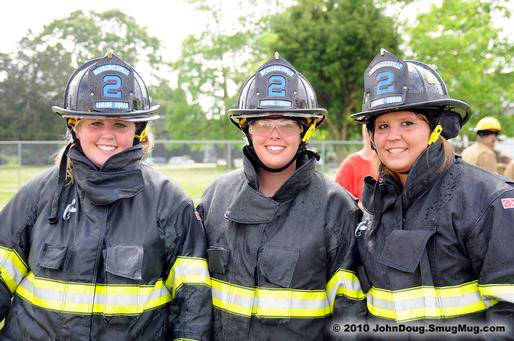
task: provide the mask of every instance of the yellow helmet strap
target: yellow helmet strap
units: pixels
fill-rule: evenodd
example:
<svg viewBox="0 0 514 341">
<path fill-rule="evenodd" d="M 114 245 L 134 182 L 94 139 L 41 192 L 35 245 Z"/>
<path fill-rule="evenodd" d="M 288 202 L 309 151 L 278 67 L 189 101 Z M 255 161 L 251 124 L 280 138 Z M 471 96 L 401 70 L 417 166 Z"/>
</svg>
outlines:
<svg viewBox="0 0 514 341">
<path fill-rule="evenodd" d="M 439 124 L 437 124 L 437 125 L 432 132 L 429 138 L 428 143 L 429 146 L 436 142 L 440 137 L 441 134 L 443 130 L 442 126 Z"/>
</svg>

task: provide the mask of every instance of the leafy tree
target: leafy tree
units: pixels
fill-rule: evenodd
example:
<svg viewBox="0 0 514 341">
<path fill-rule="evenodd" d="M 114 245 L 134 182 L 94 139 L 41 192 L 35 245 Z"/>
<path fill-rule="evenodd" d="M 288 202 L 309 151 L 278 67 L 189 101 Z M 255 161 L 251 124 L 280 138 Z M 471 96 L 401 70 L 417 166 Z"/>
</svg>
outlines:
<svg viewBox="0 0 514 341">
<path fill-rule="evenodd" d="M 473 127 L 480 118 L 487 115 L 498 116 L 507 135 L 514 135 L 514 116 L 504 114 L 508 108 L 513 108 L 514 88 L 514 46 L 505 33 L 495 24 L 503 19 L 507 22 L 512 14 L 507 5 L 508 1 L 454 0 L 443 0 L 440 6 L 432 5 L 429 11 L 418 16 L 416 24 L 405 29 L 409 37 L 408 45 L 412 51 L 412 57 L 434 66 L 445 80 L 451 96 L 464 100 L 470 104 L 475 113 L 467 127 Z M 473 134 L 466 128 L 463 133 Z"/>
<path fill-rule="evenodd" d="M 51 105 L 62 104 L 65 85 L 73 69 L 87 60 L 104 55 L 109 47 L 118 55 L 133 65 L 140 62 L 147 62 L 156 70 L 163 65 L 159 52 L 159 40 L 151 36 L 130 17 L 117 10 L 110 10 L 102 13 L 77 11 L 70 14 L 67 18 L 55 20 L 45 26 L 40 34 L 35 35 L 30 31 L 19 43 L 19 50 L 11 56 L 3 55 L 0 60 L 0 105 L 3 122 L 0 132 L 0 140 L 25 139 L 61 139 L 65 131 L 64 122 L 51 112 Z"/>
<path fill-rule="evenodd" d="M 354 1 L 350 0 L 298 0 L 295 4 L 281 13 L 270 18 L 270 32 L 265 39 L 269 47 L 269 51 L 277 51 L 307 77 L 315 89 L 320 105 L 328 109 L 329 113 L 326 123 L 326 138 L 345 140 L 349 137 L 355 138 L 360 135 L 357 124 L 349 116 L 361 109 L 363 89 L 363 72 L 382 46 L 392 52 L 397 52 L 399 38 L 392 19 L 383 15 L 371 0 Z"/>
<path fill-rule="evenodd" d="M 187 36 L 182 45 L 181 57 L 172 66 L 178 73 L 178 86 L 188 94 L 190 101 L 193 105 L 198 105 L 205 111 L 203 119 L 192 115 L 191 119 L 195 119 L 194 124 L 188 123 L 184 124 L 190 135 L 192 126 L 196 129 L 195 136 L 199 136 L 209 139 L 229 139 L 240 138 L 240 133 L 228 122 L 227 111 L 235 105 L 239 89 L 247 78 L 251 75 L 257 64 L 263 60 L 263 49 L 259 49 L 257 41 L 260 37 L 260 18 L 268 14 L 276 6 L 275 1 L 259 1 L 257 10 L 257 1 L 241 1 L 234 8 L 219 0 L 188 0 L 198 10 L 203 12 L 207 18 L 203 33 Z M 177 110 L 172 110 L 169 117 L 177 115 Z M 205 120 L 208 122 L 198 123 Z"/>
</svg>

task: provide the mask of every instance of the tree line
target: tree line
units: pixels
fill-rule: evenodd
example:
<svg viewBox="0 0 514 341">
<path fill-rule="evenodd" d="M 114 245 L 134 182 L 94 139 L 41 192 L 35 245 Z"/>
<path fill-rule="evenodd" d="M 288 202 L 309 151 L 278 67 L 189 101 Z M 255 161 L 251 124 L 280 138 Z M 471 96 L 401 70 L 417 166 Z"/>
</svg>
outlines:
<svg viewBox="0 0 514 341">
<path fill-rule="evenodd" d="M 228 18 L 221 0 L 188 0 L 198 11 L 202 11 L 208 18 L 202 33 L 188 36 L 183 42 L 179 59 L 171 61 L 163 58 L 161 42 L 131 17 L 119 10 L 100 12 L 75 11 L 65 18 L 52 21 L 36 34 L 30 31 L 19 42 L 16 52 L 0 55 L 0 140 L 61 140 L 65 131 L 63 121 L 50 111 L 51 105 L 62 104 L 65 85 L 72 70 L 87 60 L 103 55 L 108 48 L 134 66 L 145 64 L 153 71 L 148 85 L 153 103 L 160 104 L 161 123 L 154 125 L 154 133 L 158 139 L 239 139 L 238 131 L 229 124 L 226 112 L 236 103 L 239 88 L 257 67 L 278 51 L 309 79 L 316 91 L 319 103 L 329 111 L 328 119 L 317 135 L 318 139 L 359 139 L 359 128 L 349 115 L 360 110 L 363 84 L 362 74 L 369 63 L 382 47 L 405 59 L 417 59 L 435 67 L 445 80 L 451 96 L 467 101 L 476 113 L 466 127 L 472 127 L 477 120 L 487 114 L 499 117 L 507 135 L 514 136 L 514 67 L 512 38 L 496 24 L 511 16 L 509 1 L 445 0 L 407 18 L 400 20 L 398 14 L 424 1 L 402 0 L 295 0 L 284 6 L 273 0 L 248 0 L 240 3 L 237 8 L 238 18 Z M 237 27 L 227 30 L 224 25 L 229 19 L 238 23 Z"/>
</svg>

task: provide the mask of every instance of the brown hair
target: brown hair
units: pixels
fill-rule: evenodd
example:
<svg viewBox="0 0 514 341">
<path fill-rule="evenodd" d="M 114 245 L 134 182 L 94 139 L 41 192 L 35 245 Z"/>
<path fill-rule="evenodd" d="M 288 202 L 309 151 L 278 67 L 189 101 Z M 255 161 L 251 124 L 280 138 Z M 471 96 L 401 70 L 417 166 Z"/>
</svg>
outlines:
<svg viewBox="0 0 514 341">
<path fill-rule="evenodd" d="M 437 171 L 439 174 L 445 172 L 454 162 L 454 148 L 446 139 L 441 136 L 439 139 L 443 145 L 443 152 L 444 156 L 443 161 L 440 167 Z M 389 176 L 395 179 L 397 183 L 402 184 L 397 174 L 388 168 L 380 161 L 379 168 L 379 179 L 385 176 Z M 369 131 L 372 145 L 374 145 L 374 119 L 373 122 L 368 123 L 367 127 Z M 415 113 L 418 117 L 427 123 L 432 132 L 434 128 L 425 115 L 419 113 Z M 429 149 L 434 147 L 434 144 L 427 146 L 428 150 Z"/>
<path fill-rule="evenodd" d="M 145 160 L 150 155 L 154 145 L 153 138 L 153 134 L 151 131 L 150 126 L 148 123 L 146 127 L 147 132 L 146 136 L 144 136 L 140 143 L 142 144 L 143 148 L 143 156 L 141 161 Z M 67 157 L 66 166 L 66 172 L 65 183 L 74 183 L 73 170 L 73 163 L 71 159 Z M 60 149 L 55 155 L 54 162 L 57 167 L 61 167 L 61 162 L 63 155 L 66 146 Z M 70 131 L 67 131 L 67 144 L 71 143 L 74 145 L 76 145 L 78 141 L 74 141 Z M 82 122 L 79 119 L 75 127 L 79 126 Z"/>
</svg>

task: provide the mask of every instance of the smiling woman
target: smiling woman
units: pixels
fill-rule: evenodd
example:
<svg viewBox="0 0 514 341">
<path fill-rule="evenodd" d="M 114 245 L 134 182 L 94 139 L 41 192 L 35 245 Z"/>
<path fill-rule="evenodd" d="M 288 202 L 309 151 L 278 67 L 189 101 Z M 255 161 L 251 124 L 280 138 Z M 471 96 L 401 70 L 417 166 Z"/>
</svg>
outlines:
<svg viewBox="0 0 514 341">
<path fill-rule="evenodd" d="M 142 162 L 149 141 L 148 122 L 160 118 L 155 113 L 159 106 L 152 106 L 143 80 L 132 67 L 109 51 L 105 57 L 93 59 L 80 66 L 71 76 L 65 91 L 64 106 L 54 106 L 53 110 L 64 118 L 70 134 L 70 141 L 61 154 L 57 166 L 38 176 L 22 188 L 0 213 L 0 319 L 5 319 L 5 325 L 0 334 L 0 339 L 19 340 L 34 339 L 40 340 L 73 338 L 77 339 L 114 340 L 148 339 L 153 340 L 186 339 L 209 340 L 211 310 L 210 281 L 205 258 L 205 235 L 191 200 L 171 181 Z"/>
<path fill-rule="evenodd" d="M 455 154 L 447 139 L 457 136 L 462 126 L 470 117 L 471 109 L 465 102 L 451 98 L 441 77 L 429 66 L 418 61 L 402 60 L 383 49 L 372 61 L 364 74 L 364 91 L 362 111 L 353 115 L 355 119 L 365 124 L 373 146 L 381 163 L 379 178 L 366 177 L 363 192 L 364 217 L 355 232 L 362 265 L 357 273 L 367 295 L 367 306 L 372 320 L 380 324 L 380 320 L 403 322 L 416 320 L 445 321 L 473 321 L 477 324 L 504 325 L 509 332 L 498 337 L 502 339 L 514 339 L 514 254 L 511 249 L 514 239 L 513 226 L 514 212 L 508 204 L 514 197 L 513 183 L 466 163 Z"/>
<path fill-rule="evenodd" d="M 127 149 L 133 145 L 134 136 L 136 132 L 136 126 L 134 122 L 112 119 L 85 119 L 79 120 L 74 128 L 77 138 L 84 153 L 97 167 L 102 168 L 108 158 Z"/>
</svg>

